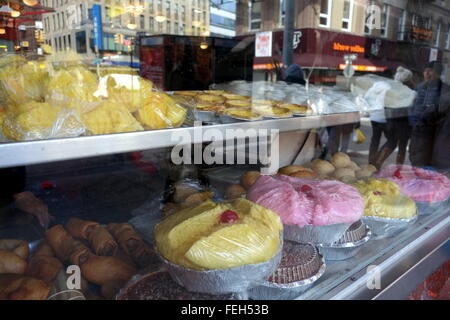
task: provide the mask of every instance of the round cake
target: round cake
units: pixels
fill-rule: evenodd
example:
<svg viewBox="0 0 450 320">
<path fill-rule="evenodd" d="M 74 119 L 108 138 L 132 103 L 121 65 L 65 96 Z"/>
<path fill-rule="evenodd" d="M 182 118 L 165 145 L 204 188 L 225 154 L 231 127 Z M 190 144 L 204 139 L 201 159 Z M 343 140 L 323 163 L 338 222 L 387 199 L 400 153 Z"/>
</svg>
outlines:
<svg viewBox="0 0 450 320">
<path fill-rule="evenodd" d="M 169 273 L 165 271 L 158 271 L 144 276 L 125 287 L 117 297 L 117 300 L 234 300 L 234 294 L 226 294 L 216 295 L 190 292 L 173 281 Z"/>
<path fill-rule="evenodd" d="M 298 282 L 315 276 L 319 271 L 323 264 L 323 260 L 317 248 L 310 244 L 302 244 L 289 241 L 284 242 L 282 258 L 278 268 L 268 279 L 269 282 L 279 285 L 283 285 Z"/>
<path fill-rule="evenodd" d="M 353 185 L 361 194 L 365 203 L 364 216 L 371 216 L 388 218 L 407 219 L 414 217 L 417 213 L 416 203 L 408 197 L 402 194 L 400 188 L 396 183 L 386 179 L 368 178 L 370 179 L 357 181 Z"/>
<path fill-rule="evenodd" d="M 262 176 L 256 182 L 248 191 L 247 198 L 252 201 L 272 210 L 280 215 L 283 224 L 301 227 L 308 225 L 319 226 L 342 223 L 352 223 L 360 219 L 364 211 L 364 202 L 359 192 L 353 187 L 337 181 L 332 181 L 310 180 L 281 175 L 274 176 Z"/>
<path fill-rule="evenodd" d="M 209 200 L 195 207 L 180 211 L 168 217 L 155 227 L 155 244 L 160 254 L 171 263 L 188 269 L 200 271 L 226 269 L 265 262 L 271 259 L 279 252 L 282 241 L 280 235 L 283 229 L 279 216 L 270 210 L 242 198 L 229 202 L 215 203 Z"/>
<path fill-rule="evenodd" d="M 432 171 L 407 165 L 390 165 L 379 172 L 376 176 L 379 178 L 386 178 L 396 183 L 400 186 L 401 192 L 415 201 L 422 202 L 438 202 L 447 200 L 450 196 L 450 180 L 445 175 Z"/>
</svg>

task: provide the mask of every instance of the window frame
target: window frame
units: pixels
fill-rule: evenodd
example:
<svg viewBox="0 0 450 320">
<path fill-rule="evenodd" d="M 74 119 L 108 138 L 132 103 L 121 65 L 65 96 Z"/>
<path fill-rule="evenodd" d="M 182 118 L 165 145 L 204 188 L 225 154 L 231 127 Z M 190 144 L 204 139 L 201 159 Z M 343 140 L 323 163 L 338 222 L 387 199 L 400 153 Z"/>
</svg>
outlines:
<svg viewBox="0 0 450 320">
<path fill-rule="evenodd" d="M 260 30 L 262 26 L 262 1 L 258 1 L 260 2 L 254 2 L 260 4 L 260 11 L 261 17 L 258 19 L 252 19 L 252 14 L 253 2 L 249 2 L 249 10 L 248 17 L 249 23 L 248 27 L 250 31 L 253 31 Z M 259 23 L 259 27 L 257 28 L 252 28 L 252 25 L 255 23 Z"/>
<path fill-rule="evenodd" d="M 331 0 L 324 0 L 328 2 L 327 5 L 327 13 L 322 13 L 322 6 L 320 3 L 319 20 L 319 26 L 321 27 L 330 28 L 331 24 L 331 20 L 332 10 L 333 1 Z M 327 23 L 325 25 L 320 23 L 322 18 L 326 18 Z"/>
<path fill-rule="evenodd" d="M 343 2 L 345 7 L 345 2 L 348 1 L 349 5 L 349 18 L 342 17 L 342 21 L 341 28 L 344 32 L 345 31 L 351 32 L 352 30 L 353 24 L 352 26 L 353 11 L 354 1 L 352 0 L 344 0 Z M 343 25 L 346 21 L 349 27 L 345 28 L 344 29 Z"/>
</svg>

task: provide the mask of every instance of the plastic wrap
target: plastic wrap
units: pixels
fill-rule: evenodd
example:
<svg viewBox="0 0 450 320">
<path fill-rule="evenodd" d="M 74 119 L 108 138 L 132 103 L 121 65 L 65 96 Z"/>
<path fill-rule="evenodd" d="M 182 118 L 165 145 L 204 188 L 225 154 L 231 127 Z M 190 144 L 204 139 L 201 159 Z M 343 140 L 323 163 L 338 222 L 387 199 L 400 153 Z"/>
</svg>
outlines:
<svg viewBox="0 0 450 320">
<path fill-rule="evenodd" d="M 7 55 L 0 59 L 0 92 L 1 104 L 11 109 L 18 105 L 24 104 L 34 100 L 37 101 L 43 101 L 44 98 L 47 91 L 47 85 L 49 80 L 49 76 L 47 70 L 46 65 L 42 63 L 31 61 L 26 62 L 25 59 L 19 56 L 11 56 Z"/>
<path fill-rule="evenodd" d="M 413 102 L 416 96 L 416 92 L 412 90 L 398 81 L 372 74 L 360 76 L 355 78 L 351 88 L 352 93 L 357 96 L 364 96 L 369 105 L 377 104 L 378 99 L 383 98 L 382 107 L 399 108 L 409 107 Z M 372 107 L 371 110 L 375 110 Z"/>
<path fill-rule="evenodd" d="M 389 218 L 385 218 L 372 216 L 364 216 L 362 219 L 365 224 L 368 225 L 373 235 L 373 239 L 378 239 L 386 237 L 391 237 L 406 229 L 417 221 L 417 215 L 413 217 L 408 219 Z"/>
<path fill-rule="evenodd" d="M 350 224 L 360 219 L 364 210 L 364 203 L 362 198 L 358 191 L 353 187 L 337 181 L 331 181 L 309 180 L 281 175 L 275 176 L 262 176 L 252 185 L 247 194 L 248 199 L 268 208 L 280 215 L 284 225 L 302 228 L 306 226 L 313 232 L 314 227 L 341 224 Z"/>
<path fill-rule="evenodd" d="M 399 186 L 394 182 L 384 179 L 368 178 L 370 179 L 358 181 L 352 185 L 358 189 L 364 199 L 365 203 L 364 215 L 378 217 L 404 219 L 409 219 L 413 217 L 417 214 L 417 210 L 416 203 L 408 197 L 402 194 Z"/>
<path fill-rule="evenodd" d="M 15 141 L 25 141 L 41 139 L 46 139 L 66 137 L 75 137 L 81 135 L 85 132 L 85 126 L 76 110 L 64 109 L 60 107 L 52 106 L 47 103 L 30 102 L 18 107 L 16 112 L 8 111 L 3 124 L 3 131 L 6 137 Z"/>
<path fill-rule="evenodd" d="M 428 203 L 446 201 L 450 196 L 450 179 L 440 173 L 407 165 L 391 165 L 384 168 L 375 175 L 380 178 L 385 178 L 394 182 L 400 186 L 401 192 L 415 201 L 420 202 L 430 202 Z"/>
<path fill-rule="evenodd" d="M 272 258 L 278 250 L 281 242 L 280 237 L 282 226 L 279 216 L 267 209 L 242 198 L 229 202 L 215 203 L 209 200 L 195 207 L 180 211 L 168 217 L 155 227 L 155 238 L 157 248 L 164 258 L 179 266 L 195 270 L 227 269 L 245 265 L 261 263 Z"/>
</svg>

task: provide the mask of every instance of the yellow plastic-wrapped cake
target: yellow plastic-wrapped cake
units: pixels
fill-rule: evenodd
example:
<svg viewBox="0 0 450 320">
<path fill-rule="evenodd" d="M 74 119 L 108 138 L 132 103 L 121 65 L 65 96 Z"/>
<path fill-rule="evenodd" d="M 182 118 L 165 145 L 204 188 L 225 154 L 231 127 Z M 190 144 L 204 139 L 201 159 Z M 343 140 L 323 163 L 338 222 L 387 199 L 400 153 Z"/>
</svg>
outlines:
<svg viewBox="0 0 450 320">
<path fill-rule="evenodd" d="M 354 183 L 353 186 L 356 187 L 363 197 L 365 202 L 365 209 L 364 216 L 372 216 L 388 218 L 393 218 L 406 219 L 414 217 L 417 214 L 415 202 L 408 197 L 401 194 L 399 186 L 395 183 L 386 179 L 381 179 L 371 178 L 367 180 L 361 180 Z"/>
<path fill-rule="evenodd" d="M 207 201 L 198 206 L 180 211 L 169 217 L 155 227 L 155 238 L 157 247 L 162 256 L 173 263 L 195 270 L 223 269 L 264 262 L 275 256 L 279 249 L 281 243 L 280 234 L 282 230 L 282 224 L 278 215 L 268 209 L 242 198 L 230 202 L 216 203 L 212 201 Z"/>
</svg>

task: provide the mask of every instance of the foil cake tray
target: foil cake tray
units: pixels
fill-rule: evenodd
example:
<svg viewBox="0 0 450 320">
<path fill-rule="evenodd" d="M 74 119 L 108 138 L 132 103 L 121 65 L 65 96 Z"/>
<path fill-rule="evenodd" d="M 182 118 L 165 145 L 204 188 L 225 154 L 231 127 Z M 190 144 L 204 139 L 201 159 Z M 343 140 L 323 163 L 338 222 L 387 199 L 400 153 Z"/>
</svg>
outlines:
<svg viewBox="0 0 450 320">
<path fill-rule="evenodd" d="M 372 233 L 374 239 L 378 239 L 393 236 L 402 231 L 406 229 L 417 221 L 418 217 L 417 215 L 413 217 L 408 219 L 388 218 L 377 217 L 369 216 L 363 216 L 362 221 L 371 229 Z"/>
<path fill-rule="evenodd" d="M 301 227 L 296 226 L 292 225 L 284 225 L 284 239 L 287 240 L 302 243 L 311 243 L 315 244 L 328 243 L 333 243 L 339 240 L 344 234 L 351 225 L 351 223 L 340 223 L 336 224 L 321 226 L 314 226 L 308 225 Z"/>
<path fill-rule="evenodd" d="M 348 259 L 356 255 L 359 250 L 360 250 L 362 245 L 369 241 L 372 235 L 371 229 L 360 220 L 352 225 L 342 237 L 337 242 L 330 244 L 319 244 L 320 251 L 324 256 L 326 260 L 335 261 Z"/>
<path fill-rule="evenodd" d="M 278 252 L 269 260 L 261 263 L 253 264 L 249 264 L 238 267 L 223 269 L 201 271 L 189 269 L 166 260 L 161 254 L 157 253 L 162 262 L 163 266 L 170 274 L 175 282 L 192 292 L 212 294 L 223 294 L 239 292 L 244 292 L 251 287 L 270 276 L 277 268 L 281 260 L 283 244 L 282 241 Z"/>
<path fill-rule="evenodd" d="M 284 245 L 282 258 L 279 267 L 265 280 L 260 282 L 258 286 L 251 288 L 248 292 L 248 297 L 255 300 L 288 300 L 295 298 L 313 286 L 314 282 L 322 276 L 326 269 L 326 265 L 324 260 L 317 247 L 311 244 L 302 244 L 294 242 L 286 241 Z"/>
<path fill-rule="evenodd" d="M 215 295 L 200 293 L 189 292 L 183 287 L 173 281 L 171 275 L 166 271 L 159 271 L 143 275 L 138 275 L 133 277 L 116 296 L 116 300 L 238 300 L 244 298 L 237 294 L 227 294 Z"/>
</svg>

